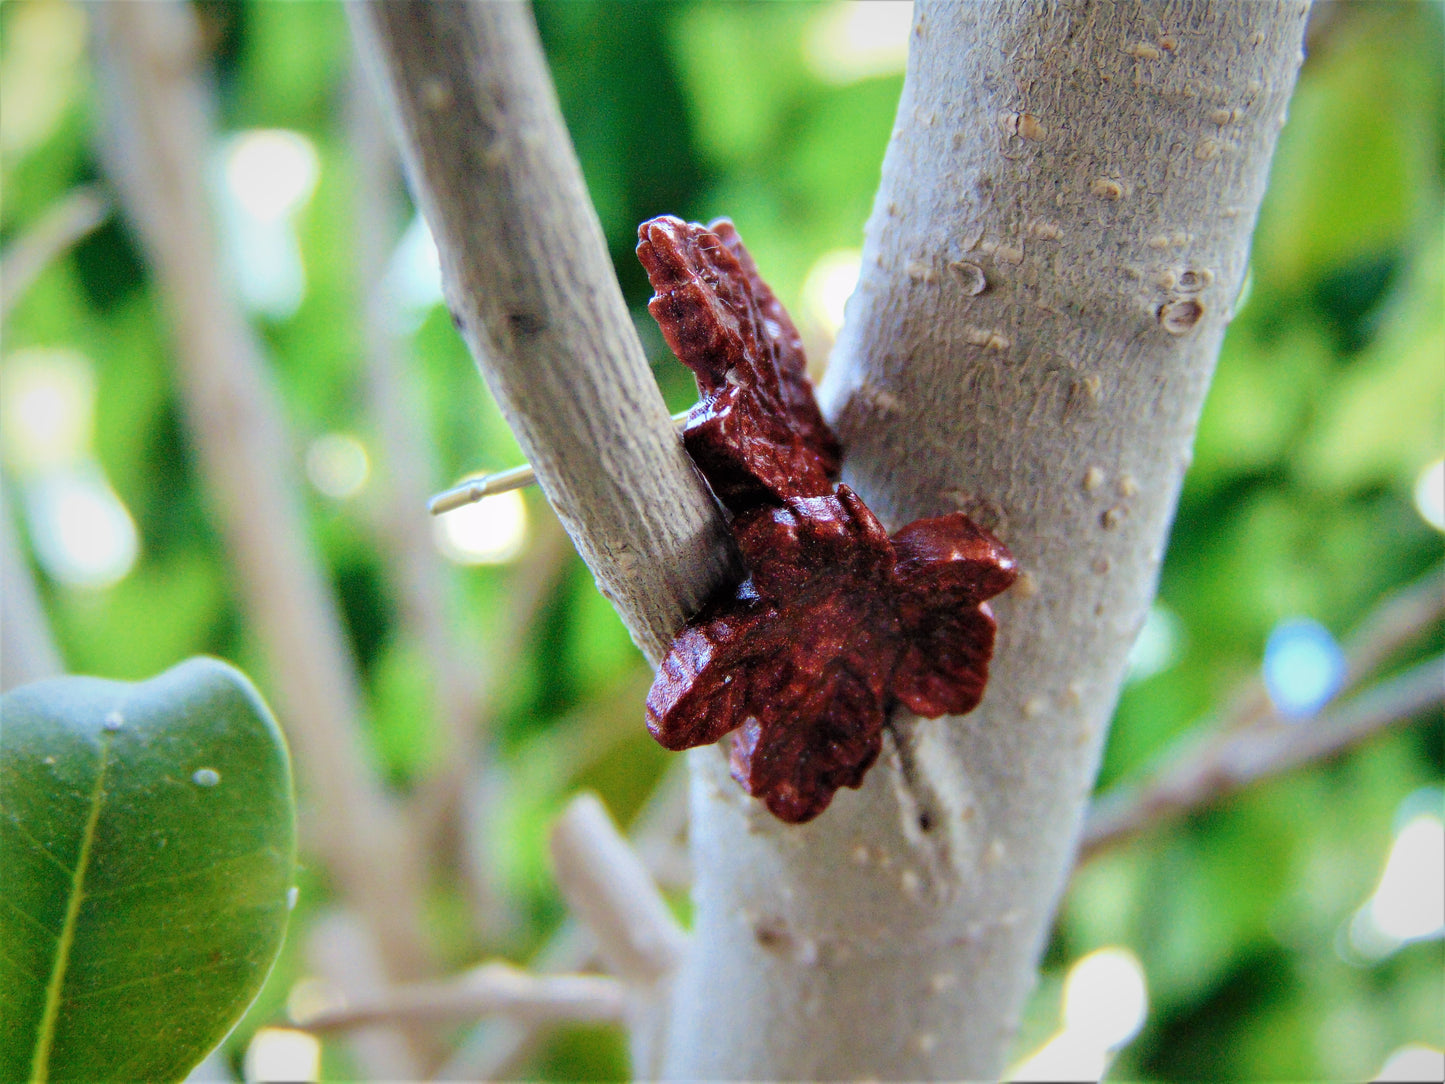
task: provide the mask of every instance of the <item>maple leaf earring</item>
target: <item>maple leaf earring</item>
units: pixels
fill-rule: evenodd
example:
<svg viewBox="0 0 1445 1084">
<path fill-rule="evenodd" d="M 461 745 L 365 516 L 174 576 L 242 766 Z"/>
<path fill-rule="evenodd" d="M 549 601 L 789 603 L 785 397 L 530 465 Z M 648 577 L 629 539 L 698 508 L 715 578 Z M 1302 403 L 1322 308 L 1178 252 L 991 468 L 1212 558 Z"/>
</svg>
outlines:
<svg viewBox="0 0 1445 1084">
<path fill-rule="evenodd" d="M 731 222 L 723 218 L 705 226 L 664 215 L 641 224 L 637 252 L 656 294 L 648 306 L 675 355 L 696 375 L 700 400 L 686 415 L 674 416 L 692 460 L 727 513 L 749 575 L 719 589 L 677 635 L 662 661 L 646 702 L 648 730 L 667 749 L 681 750 L 730 738 L 732 777 L 783 822 L 803 823 L 825 811 L 839 787 L 859 787 L 879 753 L 888 714 L 899 705 L 926 719 L 972 711 L 982 699 L 997 627 L 986 601 L 1010 587 L 1018 572 L 1007 547 L 961 512 L 915 521 L 890 536 L 852 488 L 836 482 L 843 455 L 814 398 L 799 334 L 786 311 L 762 278 Z M 427 507 L 435 515 L 536 480 L 526 466 L 464 483 L 433 498 Z"/>
<path fill-rule="evenodd" d="M 647 698 L 648 730 L 668 749 L 710 744 L 731 733 L 730 761 L 734 778 L 784 822 L 801 823 L 821 814 L 841 786 L 858 787 L 878 755 L 887 714 L 899 704 L 924 717 L 971 711 L 982 698 L 996 627 L 985 601 L 1007 588 L 1017 575 L 1013 558 L 997 539 L 960 513 L 916 521 L 890 536 L 856 493 L 835 481 L 841 461 L 840 447 L 812 397 L 799 335 L 726 219 L 701 227 L 666 215 L 640 226 L 638 254 L 657 293 L 648 307 L 678 358 L 697 375 L 700 397 L 683 430 L 685 447 L 732 519 L 732 528 L 750 575 L 719 591 L 675 638 Z"/>
</svg>

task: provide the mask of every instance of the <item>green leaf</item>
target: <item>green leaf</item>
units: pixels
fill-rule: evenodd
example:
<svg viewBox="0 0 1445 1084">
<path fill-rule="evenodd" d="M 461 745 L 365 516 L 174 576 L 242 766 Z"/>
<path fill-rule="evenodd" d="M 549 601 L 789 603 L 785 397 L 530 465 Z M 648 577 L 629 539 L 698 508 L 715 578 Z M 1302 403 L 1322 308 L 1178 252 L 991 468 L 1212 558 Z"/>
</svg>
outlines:
<svg viewBox="0 0 1445 1084">
<path fill-rule="evenodd" d="M 147 682 L 135 684 L 80 677 L 59 678 L 22 687 L 0 697 L 0 864 L 5 882 L 0 904 L 0 1080 L 178 1080 L 228 1033 L 260 988 L 278 952 L 287 921 L 295 855 L 294 803 L 288 755 L 283 737 L 256 690 L 239 671 L 214 659 L 192 659 Z"/>
</svg>

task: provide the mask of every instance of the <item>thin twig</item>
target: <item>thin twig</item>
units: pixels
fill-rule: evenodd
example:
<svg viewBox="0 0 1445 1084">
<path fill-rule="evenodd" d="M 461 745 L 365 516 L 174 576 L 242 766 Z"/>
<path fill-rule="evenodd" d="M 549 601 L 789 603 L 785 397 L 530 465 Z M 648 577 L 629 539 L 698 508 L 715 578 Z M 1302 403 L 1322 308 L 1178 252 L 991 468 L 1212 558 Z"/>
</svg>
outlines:
<svg viewBox="0 0 1445 1084">
<path fill-rule="evenodd" d="M 10 481 L 7 476 L 0 485 L 0 691 L 63 673 L 62 659 L 53 639 L 29 564 L 23 553 L 10 510 L 8 495 Z"/>
<path fill-rule="evenodd" d="M 478 1025 L 457 1048 L 449 1062 L 438 1072 L 436 1079 L 449 1080 L 508 1079 L 518 1074 L 546 1032 L 543 1026 L 496 1018 Z M 634 820 L 631 835 L 634 848 L 645 861 L 663 844 L 671 844 L 686 826 L 686 773 L 680 762 L 664 776 Z M 529 962 L 530 971 L 544 973 L 575 971 L 594 966 L 598 953 L 594 937 L 573 917 L 568 917 Z M 655 878 L 659 873 L 648 863 Z"/>
<path fill-rule="evenodd" d="M 326 1010 L 295 1021 L 298 1026 L 314 1032 L 342 1031 L 382 1023 L 453 1023 L 495 1014 L 535 1024 L 565 1022 L 620 1022 L 624 1017 L 626 995 L 620 981 L 606 976 L 578 974 L 550 975 L 533 974 L 502 962 L 492 962 L 474 969 L 451 981 L 408 984 L 392 988 L 385 997 Z"/>
<path fill-rule="evenodd" d="M 449 1060 L 436 1073 L 434 1079 L 465 1081 L 511 1079 L 519 1074 L 524 1063 L 533 1053 L 548 1030 L 546 1022 L 495 1017 L 482 1021 L 460 1042 Z M 575 919 L 568 917 L 531 959 L 528 969 L 534 974 L 558 974 L 578 971 L 594 966 L 597 958 L 596 944 L 590 935 Z"/>
<path fill-rule="evenodd" d="M 487 497 L 533 486 L 537 481 L 535 472 L 529 463 L 510 468 L 470 478 L 430 498 L 427 503 L 427 511 L 435 517 L 474 503 L 478 503 Z M 674 426 L 680 431 L 685 427 L 691 411 L 682 411 L 671 416 Z"/>
<path fill-rule="evenodd" d="M 571 910 L 596 938 L 599 951 L 613 972 L 631 984 L 644 988 L 665 978 L 678 966 L 686 939 L 640 858 L 617 828 L 597 797 L 589 792 L 575 797 L 559 817 L 551 835 L 551 852 L 558 885 Z"/>
<path fill-rule="evenodd" d="M 1382 663 L 1445 615 L 1445 565 L 1379 600 L 1343 641 L 1342 646 L 1346 660 L 1344 678 L 1333 696 L 1338 699 L 1348 695 L 1375 672 Z M 1255 674 L 1241 686 L 1215 724 L 1206 729 L 1221 737 L 1228 733 L 1248 730 L 1274 721 L 1274 708 L 1260 674 Z"/>
<path fill-rule="evenodd" d="M 384 963 L 379 959 L 375 941 L 365 924 L 350 911 L 336 910 L 322 914 L 312 921 L 307 931 L 305 955 L 308 966 L 344 1001 L 363 1001 L 383 998 L 389 986 Z M 344 1041 L 350 1055 L 371 1080 L 397 1080 L 416 1079 L 421 1063 L 416 1050 L 424 1044 L 416 1030 L 378 1025 L 353 1031 Z"/>
<path fill-rule="evenodd" d="M 1317 718 L 1239 731 L 1196 757 L 1186 758 L 1140 787 L 1119 787 L 1097 800 L 1086 822 L 1081 845 L 1081 861 L 1134 835 L 1171 819 L 1214 804 L 1242 788 L 1310 762 L 1325 759 L 1363 741 L 1391 725 L 1416 718 L 1428 709 L 1445 703 L 1445 656 L 1437 656 L 1382 682 Z"/>
<path fill-rule="evenodd" d="M 1186 811 L 1184 803 L 1207 804 L 1215 799 L 1210 780 L 1217 781 L 1223 795 L 1241 786 L 1218 774 L 1220 764 L 1235 763 L 1235 756 L 1264 755 L 1258 750 L 1273 749 L 1277 738 L 1291 749 L 1310 747 L 1304 733 L 1332 735 L 1331 720 L 1352 719 L 1356 704 L 1375 703 L 1374 690 L 1314 720 L 1290 721 L 1278 717 L 1258 676 L 1254 676 L 1232 697 L 1231 706 L 1213 725 L 1202 724 L 1191 729 L 1182 740 L 1156 760 L 1157 766 L 1137 785 L 1122 784 L 1097 799 L 1086 820 L 1081 843 L 1081 860 L 1146 828 L 1152 816 L 1167 817 Z M 1332 703 L 1340 702 L 1401 648 L 1415 640 L 1445 615 L 1445 567 L 1437 567 L 1416 581 L 1380 599 L 1344 641 L 1345 677 Z M 1380 719 L 1374 730 L 1402 717 Z M 1279 772 L 1300 762 L 1281 762 Z M 1338 751 L 1327 743 L 1322 756 Z M 1294 755 L 1281 748 L 1280 756 Z"/>
<path fill-rule="evenodd" d="M 1347 670 L 1341 693 L 1348 692 L 1372 674 L 1401 648 L 1412 642 L 1445 615 L 1445 566 L 1440 566 L 1412 583 L 1391 593 L 1378 602 L 1345 640 L 1343 646 L 1347 661 Z"/>
<path fill-rule="evenodd" d="M 73 191 L 54 207 L 47 211 L 33 227 L 9 246 L 0 257 L 0 320 L 7 318 L 12 307 L 47 266 L 104 222 L 111 212 L 111 203 L 96 186 L 85 186 Z"/>
</svg>

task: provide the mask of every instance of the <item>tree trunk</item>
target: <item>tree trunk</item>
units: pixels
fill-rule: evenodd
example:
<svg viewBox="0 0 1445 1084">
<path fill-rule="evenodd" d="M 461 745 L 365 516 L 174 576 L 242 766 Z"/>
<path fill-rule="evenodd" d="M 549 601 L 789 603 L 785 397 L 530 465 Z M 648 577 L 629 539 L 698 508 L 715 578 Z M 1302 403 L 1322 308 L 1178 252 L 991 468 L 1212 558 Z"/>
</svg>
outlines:
<svg viewBox="0 0 1445 1084">
<path fill-rule="evenodd" d="M 1000 628 L 992 680 L 981 708 L 970 716 L 931 722 L 896 716 L 884 758 L 859 793 L 841 792 L 825 816 L 801 828 L 777 823 L 733 784 L 717 748 L 692 753 L 696 929 L 676 991 L 664 1075 L 679 1078 L 984 1078 L 1000 1073 L 1066 876 L 1130 646 L 1146 615 L 1209 376 L 1245 270 L 1249 239 L 1299 60 L 1307 4 L 1080 2 L 1062 5 L 917 3 L 907 78 L 864 248 L 864 270 L 821 395 L 847 450 L 844 475 L 892 530 L 918 517 L 962 509 L 1007 541 L 1025 574 L 995 606 Z"/>
</svg>

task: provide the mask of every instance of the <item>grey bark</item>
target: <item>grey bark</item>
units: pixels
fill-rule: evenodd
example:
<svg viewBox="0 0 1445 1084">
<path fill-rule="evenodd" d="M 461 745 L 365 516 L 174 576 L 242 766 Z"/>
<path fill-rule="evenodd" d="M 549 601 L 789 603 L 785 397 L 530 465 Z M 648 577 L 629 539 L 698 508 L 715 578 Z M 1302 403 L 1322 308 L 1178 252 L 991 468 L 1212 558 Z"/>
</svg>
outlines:
<svg viewBox="0 0 1445 1084">
<path fill-rule="evenodd" d="M 1244 269 L 1250 233 L 1299 59 L 1305 3 L 1077 3 L 1065 4 L 918 4 L 906 85 L 865 247 L 865 269 L 822 396 L 848 450 L 846 477 L 890 526 L 961 507 L 1011 544 L 1025 574 L 996 607 L 1001 627 L 993 681 L 982 709 L 960 720 L 895 719 L 884 757 L 865 784 L 807 827 L 779 825 L 734 786 L 718 749 L 691 754 L 696 926 L 671 1006 L 662 1071 L 673 1078 L 963 1078 L 998 1074 L 1068 867 L 1129 647 L 1146 613 L 1205 389 Z M 625 321 L 525 15 L 511 5 L 354 5 L 352 18 L 399 117 L 413 182 L 440 245 L 452 309 L 569 531 L 641 646 L 653 659 L 724 568 L 715 512 L 679 454 Z"/>
<path fill-rule="evenodd" d="M 352 2 L 347 9 L 361 49 L 398 127 L 409 180 L 438 244 L 448 305 L 461 332 L 567 532 L 644 654 L 656 664 L 675 633 L 726 572 L 734 556 L 719 513 L 677 438 L 628 314 L 554 94 L 528 9 L 519 3 Z"/>
<path fill-rule="evenodd" d="M 696 919 L 690 957 L 678 982 L 667 1073 L 670 1077 L 979 1079 L 1000 1073 L 1069 866 L 1129 648 L 1146 614 L 1205 390 L 1246 264 L 1249 238 L 1299 60 L 1306 4 L 1169 3 L 917 4 L 906 82 L 864 248 L 864 269 L 821 394 L 847 450 L 845 477 L 889 526 L 961 508 L 1005 539 L 1024 569 L 1021 581 L 995 604 L 1000 630 L 991 682 L 982 707 L 968 717 L 930 722 L 896 717 L 890 747 L 860 793 L 843 792 L 823 818 L 800 829 L 774 823 L 732 785 L 716 750 L 695 751 L 693 809 Z"/>
</svg>

